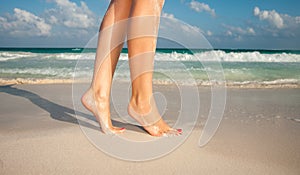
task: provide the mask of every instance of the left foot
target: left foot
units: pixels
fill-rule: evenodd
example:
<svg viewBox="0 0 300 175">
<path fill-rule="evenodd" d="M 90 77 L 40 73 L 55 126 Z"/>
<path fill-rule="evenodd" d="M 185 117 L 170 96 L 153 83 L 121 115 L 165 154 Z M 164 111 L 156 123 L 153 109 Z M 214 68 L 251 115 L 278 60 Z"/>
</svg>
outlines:
<svg viewBox="0 0 300 175">
<path fill-rule="evenodd" d="M 82 96 L 81 101 L 85 108 L 92 112 L 98 122 L 101 127 L 102 131 L 106 134 L 113 133 L 121 133 L 125 131 L 125 128 L 121 128 L 113 126 L 110 118 L 109 103 L 110 102 L 102 102 L 95 100 L 95 94 L 94 92 L 91 88 Z"/>
</svg>

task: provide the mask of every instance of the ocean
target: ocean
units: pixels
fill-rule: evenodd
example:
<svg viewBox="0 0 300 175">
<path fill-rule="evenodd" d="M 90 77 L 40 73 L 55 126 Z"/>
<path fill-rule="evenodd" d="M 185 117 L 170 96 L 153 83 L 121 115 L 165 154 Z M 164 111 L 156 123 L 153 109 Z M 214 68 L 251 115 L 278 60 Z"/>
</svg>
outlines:
<svg viewBox="0 0 300 175">
<path fill-rule="evenodd" d="M 205 50 L 197 49 L 193 50 L 181 49 L 157 49 L 155 60 L 155 64 L 154 83 L 165 84 L 177 82 L 177 83 L 188 84 L 192 81 L 200 85 L 209 85 L 213 83 L 218 83 L 218 81 L 224 81 L 230 86 L 266 86 L 270 85 L 281 86 L 300 86 L 300 50 L 250 50 L 228 49 L 217 49 Z M 78 78 L 85 78 L 90 79 L 92 75 L 95 55 L 95 49 L 79 48 L 0 48 L 0 76 L 1 82 L 16 80 L 19 82 L 24 83 L 40 80 L 52 80 L 52 82 L 63 80 L 71 80 Z M 130 81 L 130 75 L 128 65 L 128 53 L 127 49 L 123 49 L 118 64 L 114 79 L 124 81 Z"/>
</svg>

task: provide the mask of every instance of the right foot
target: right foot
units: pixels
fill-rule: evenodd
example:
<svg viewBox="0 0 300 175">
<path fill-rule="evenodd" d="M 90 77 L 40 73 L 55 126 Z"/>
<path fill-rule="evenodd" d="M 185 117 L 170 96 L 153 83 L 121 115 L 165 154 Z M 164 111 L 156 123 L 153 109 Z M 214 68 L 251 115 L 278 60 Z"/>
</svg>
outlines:
<svg viewBox="0 0 300 175">
<path fill-rule="evenodd" d="M 125 128 L 121 128 L 113 126 L 110 117 L 109 106 L 109 102 L 104 102 L 96 101 L 95 95 L 94 91 L 90 88 L 88 91 L 87 90 L 83 96 L 82 95 L 81 101 L 85 108 L 89 110 L 95 117 L 101 127 L 102 131 L 106 134 L 116 133 L 120 133 L 124 132 Z"/>
<path fill-rule="evenodd" d="M 128 106 L 128 112 L 131 117 L 138 121 L 141 125 L 150 135 L 154 136 L 158 136 L 179 135 L 183 132 L 182 131 L 181 129 L 174 129 L 169 126 L 162 118 L 158 112 L 154 100 L 150 105 L 149 103 L 145 105 L 136 105 L 136 104 L 132 99 Z M 150 107 L 153 106 L 153 108 Z"/>
</svg>

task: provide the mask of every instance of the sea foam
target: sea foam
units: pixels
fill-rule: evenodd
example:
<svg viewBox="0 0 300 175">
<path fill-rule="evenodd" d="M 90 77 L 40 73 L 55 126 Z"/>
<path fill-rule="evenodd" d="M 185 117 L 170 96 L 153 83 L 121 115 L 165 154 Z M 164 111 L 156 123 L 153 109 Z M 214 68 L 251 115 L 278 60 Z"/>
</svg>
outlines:
<svg viewBox="0 0 300 175">
<path fill-rule="evenodd" d="M 189 53 L 179 53 L 175 51 L 170 53 L 163 53 L 158 51 L 155 56 L 155 60 L 160 61 L 210 61 L 231 62 L 300 62 L 300 54 L 286 53 L 285 52 L 281 53 L 273 53 L 271 54 L 261 53 L 257 51 L 247 52 L 226 52 L 222 50 L 213 50 L 209 51 L 195 52 L 193 54 Z M 91 60 L 95 59 L 95 53 L 54 53 L 50 54 L 46 53 L 42 53 L 38 54 L 39 53 L 23 52 L 0 52 L 0 61 L 5 61 L 13 59 L 19 59 L 28 58 L 39 57 L 39 59 L 47 59 L 70 60 Z M 121 53 L 119 60 L 128 60 L 128 53 Z"/>
<path fill-rule="evenodd" d="M 191 81 L 185 76 L 187 71 L 195 81 L 197 85 L 208 86 L 224 82 L 229 86 L 252 87 L 270 87 L 277 86 L 282 87 L 290 85 L 294 87 L 300 85 L 300 51 L 294 51 L 287 52 L 281 51 L 242 51 L 220 50 L 196 50 L 192 53 L 191 51 L 176 49 L 161 49 L 156 52 L 155 59 L 155 71 L 154 78 L 154 83 L 163 84 L 169 84 L 174 82 L 167 77 L 172 74 L 181 84 L 191 84 Z M 52 49 L 37 50 L 37 52 L 30 52 L 19 49 L 22 51 L 0 51 L 0 79 L 23 79 L 19 82 L 27 83 L 26 79 L 32 80 L 33 79 L 62 79 L 85 78 L 89 79 L 92 75 L 95 56 L 95 50 L 78 50 L 66 49 L 62 50 L 56 49 Z M 120 81 L 130 81 L 130 73 L 128 65 L 128 53 L 123 51 L 120 56 L 114 79 Z M 215 75 L 224 75 L 224 79 L 214 80 L 214 76 L 209 77 L 208 73 Z M 220 68 L 218 69 L 211 64 L 205 64 L 212 62 L 214 63 L 219 62 Z"/>
</svg>

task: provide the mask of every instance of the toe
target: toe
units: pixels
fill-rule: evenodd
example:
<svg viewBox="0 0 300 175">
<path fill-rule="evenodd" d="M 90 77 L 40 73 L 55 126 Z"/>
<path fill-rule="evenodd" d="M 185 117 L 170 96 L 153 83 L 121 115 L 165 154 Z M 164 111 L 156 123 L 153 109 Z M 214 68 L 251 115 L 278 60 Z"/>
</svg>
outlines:
<svg viewBox="0 0 300 175">
<path fill-rule="evenodd" d="M 182 129 L 174 129 L 172 128 L 170 129 L 162 135 L 166 136 L 177 136 L 182 134 Z"/>
<path fill-rule="evenodd" d="M 114 129 L 113 130 L 117 133 L 121 133 L 125 131 L 126 129 L 124 127 L 120 128 L 118 127 L 114 127 Z"/>
</svg>

